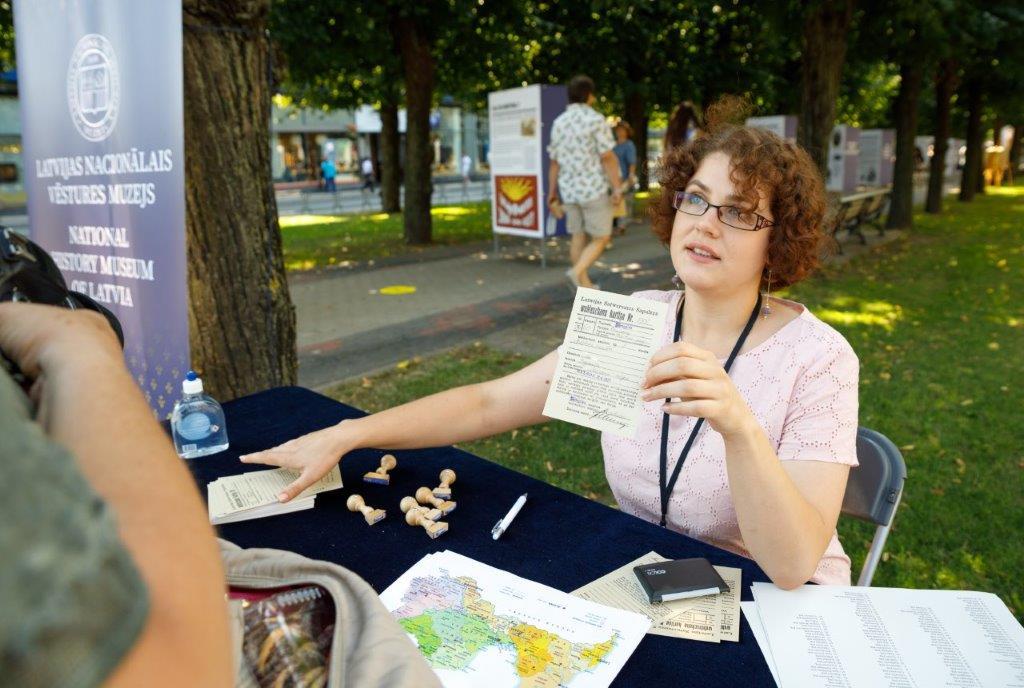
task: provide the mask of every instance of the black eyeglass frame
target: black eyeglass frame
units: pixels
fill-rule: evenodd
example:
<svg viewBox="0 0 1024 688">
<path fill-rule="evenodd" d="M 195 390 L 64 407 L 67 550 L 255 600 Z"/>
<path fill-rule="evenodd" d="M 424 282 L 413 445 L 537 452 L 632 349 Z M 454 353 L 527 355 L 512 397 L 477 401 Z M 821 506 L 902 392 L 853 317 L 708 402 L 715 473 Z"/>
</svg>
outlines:
<svg viewBox="0 0 1024 688">
<path fill-rule="evenodd" d="M 729 205 L 715 205 L 700 196 L 691 192 L 681 191 L 676 191 L 674 195 L 672 204 L 673 208 L 688 215 L 697 217 L 702 216 L 707 212 L 709 208 L 715 208 L 718 219 L 724 224 L 730 227 L 744 231 L 758 231 L 764 228 L 774 226 L 775 223 L 755 212 L 751 213 L 758 219 L 754 227 L 739 227 L 727 221 L 722 213 L 723 209 L 731 208 L 739 212 L 746 212 L 735 206 Z M 687 196 L 699 199 L 704 205 L 703 210 L 699 213 L 691 213 L 681 208 Z"/>
</svg>

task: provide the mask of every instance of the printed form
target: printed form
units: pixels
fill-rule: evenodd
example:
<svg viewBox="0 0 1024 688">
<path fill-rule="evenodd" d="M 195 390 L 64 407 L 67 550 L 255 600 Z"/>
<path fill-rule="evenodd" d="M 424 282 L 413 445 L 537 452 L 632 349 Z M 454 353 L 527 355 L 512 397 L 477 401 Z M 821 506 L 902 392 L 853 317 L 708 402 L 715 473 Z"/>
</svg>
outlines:
<svg viewBox="0 0 1024 688">
<path fill-rule="evenodd" d="M 1024 685 L 1024 629 L 997 595 L 985 592 L 829 586 L 807 586 L 786 592 L 768 583 L 753 583 L 754 604 L 744 609 L 767 661 L 781 686 L 887 687 L 891 688 L 944 686 L 962 688 L 1017 688 Z"/>
<path fill-rule="evenodd" d="M 643 614 L 652 620 L 652 625 L 648 633 L 708 642 L 739 641 L 739 602 L 742 570 L 736 568 L 713 566 L 729 586 L 729 590 L 720 594 L 653 604 L 648 601 L 633 571 L 634 566 L 663 562 L 667 559 L 653 551 L 574 591 L 570 594 L 605 605 Z"/>
<path fill-rule="evenodd" d="M 578 288 L 555 373 L 543 411 L 544 415 L 625 437 L 631 437 L 635 434 L 642 406 L 639 394 L 649 360 L 659 347 L 669 304 L 589 289 Z"/>
</svg>

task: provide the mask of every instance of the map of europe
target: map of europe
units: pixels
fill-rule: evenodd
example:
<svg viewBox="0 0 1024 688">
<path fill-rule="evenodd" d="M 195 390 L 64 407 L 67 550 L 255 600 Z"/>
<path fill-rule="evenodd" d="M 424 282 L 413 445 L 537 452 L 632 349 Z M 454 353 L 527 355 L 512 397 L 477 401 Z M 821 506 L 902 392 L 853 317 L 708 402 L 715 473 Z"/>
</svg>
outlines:
<svg viewBox="0 0 1024 688">
<path fill-rule="evenodd" d="M 454 576 L 442 569 L 438 575 L 413 577 L 393 615 L 400 624 L 417 642 L 422 653 L 435 670 L 467 671 L 486 650 L 497 649 L 505 657 L 521 688 L 553 688 L 570 684 L 582 674 L 591 672 L 603 662 L 619 641 L 619 634 L 612 630 L 607 639 L 593 644 L 574 642 L 554 631 L 540 627 L 512 614 L 495 614 L 495 604 L 485 599 L 475 579 L 467 576 Z"/>
</svg>

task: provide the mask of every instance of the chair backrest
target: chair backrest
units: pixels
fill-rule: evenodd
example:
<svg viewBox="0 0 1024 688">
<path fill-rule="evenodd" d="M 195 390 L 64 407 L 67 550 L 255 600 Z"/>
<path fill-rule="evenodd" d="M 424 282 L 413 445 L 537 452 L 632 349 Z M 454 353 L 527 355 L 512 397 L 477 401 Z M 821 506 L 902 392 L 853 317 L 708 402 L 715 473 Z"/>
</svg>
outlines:
<svg viewBox="0 0 1024 688">
<path fill-rule="evenodd" d="M 907 474 L 904 460 L 899 450 L 892 441 L 877 431 L 860 427 L 857 434 L 857 458 L 860 466 L 851 469 L 842 507 L 842 513 L 866 521 L 885 526 L 890 525 L 899 500 Z"/>
</svg>

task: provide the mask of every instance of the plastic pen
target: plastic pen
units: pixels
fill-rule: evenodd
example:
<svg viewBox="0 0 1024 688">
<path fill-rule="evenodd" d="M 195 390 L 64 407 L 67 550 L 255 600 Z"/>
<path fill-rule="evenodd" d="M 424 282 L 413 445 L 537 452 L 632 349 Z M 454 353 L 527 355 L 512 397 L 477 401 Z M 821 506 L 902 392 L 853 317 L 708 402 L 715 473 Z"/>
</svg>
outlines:
<svg viewBox="0 0 1024 688">
<path fill-rule="evenodd" d="M 513 520 L 525 504 L 528 496 L 526 493 L 519 497 L 505 516 L 496 523 L 491 532 L 493 541 L 499 539 L 511 524 Z"/>
</svg>

